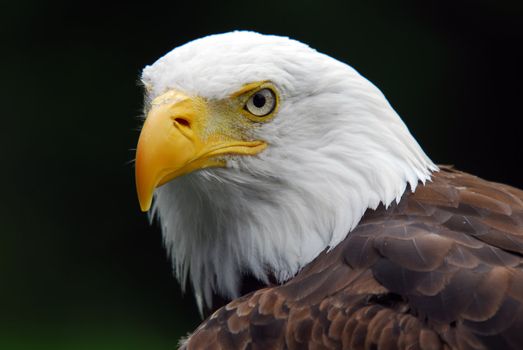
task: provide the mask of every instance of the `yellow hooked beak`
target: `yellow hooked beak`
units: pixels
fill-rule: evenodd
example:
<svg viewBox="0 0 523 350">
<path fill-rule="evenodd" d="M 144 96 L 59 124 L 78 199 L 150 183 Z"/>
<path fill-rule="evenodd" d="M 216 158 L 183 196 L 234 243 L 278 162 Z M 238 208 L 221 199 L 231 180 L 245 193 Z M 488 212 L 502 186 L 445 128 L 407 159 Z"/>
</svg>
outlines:
<svg viewBox="0 0 523 350">
<path fill-rule="evenodd" d="M 211 167 L 224 167 L 226 163 L 222 156 L 227 154 L 244 155 L 256 155 L 267 147 L 264 141 L 242 141 L 234 139 L 223 129 L 221 133 L 219 128 L 209 131 L 209 105 L 204 99 L 197 97 L 190 97 L 180 92 L 171 90 L 156 98 L 152 103 L 152 107 L 147 117 L 140 135 L 136 152 L 136 164 L 135 172 L 138 197 L 142 211 L 148 211 L 151 206 L 154 190 L 173 179 L 196 170 Z"/>
</svg>

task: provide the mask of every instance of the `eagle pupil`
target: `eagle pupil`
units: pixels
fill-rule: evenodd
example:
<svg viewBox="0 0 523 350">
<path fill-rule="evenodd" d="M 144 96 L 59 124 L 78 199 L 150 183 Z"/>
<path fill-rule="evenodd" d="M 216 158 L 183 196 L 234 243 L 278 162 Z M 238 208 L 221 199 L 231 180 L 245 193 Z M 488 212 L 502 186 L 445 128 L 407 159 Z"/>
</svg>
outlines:
<svg viewBox="0 0 523 350">
<path fill-rule="evenodd" d="M 266 98 L 262 94 L 258 93 L 256 94 L 255 94 L 252 101 L 255 107 L 260 108 L 264 106 L 266 102 Z"/>
</svg>

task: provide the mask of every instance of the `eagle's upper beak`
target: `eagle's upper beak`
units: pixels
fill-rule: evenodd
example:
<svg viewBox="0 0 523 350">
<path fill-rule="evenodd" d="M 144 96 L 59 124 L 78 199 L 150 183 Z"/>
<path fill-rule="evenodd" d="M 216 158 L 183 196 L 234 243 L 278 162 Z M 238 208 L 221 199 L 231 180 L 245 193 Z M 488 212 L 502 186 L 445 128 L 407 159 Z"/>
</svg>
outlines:
<svg viewBox="0 0 523 350">
<path fill-rule="evenodd" d="M 227 164 L 222 156 L 227 154 L 252 155 L 259 153 L 266 147 L 266 143 L 262 141 L 242 141 L 230 136 L 231 132 L 217 128 L 208 129 L 211 116 L 209 104 L 203 99 L 199 97 L 190 97 L 178 91 L 171 90 L 154 99 L 140 135 L 136 152 L 136 184 L 141 210 L 147 212 L 150 208 L 155 188 L 175 178 L 196 170 L 211 167 L 223 167 Z"/>
</svg>

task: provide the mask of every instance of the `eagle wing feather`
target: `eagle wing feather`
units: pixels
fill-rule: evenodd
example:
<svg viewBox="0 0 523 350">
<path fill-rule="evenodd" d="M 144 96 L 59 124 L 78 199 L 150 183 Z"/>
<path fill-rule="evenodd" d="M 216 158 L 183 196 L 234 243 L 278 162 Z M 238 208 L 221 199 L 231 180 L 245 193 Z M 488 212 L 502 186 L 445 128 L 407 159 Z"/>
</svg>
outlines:
<svg viewBox="0 0 523 350">
<path fill-rule="evenodd" d="M 188 349 L 481 349 L 491 348 L 519 349 L 523 343 L 523 191 L 504 185 L 495 183 L 443 166 L 427 185 L 418 187 L 415 193 L 405 193 L 399 203 L 367 212 L 358 226 L 333 250 L 321 254 L 285 284 L 261 289 L 234 300 L 211 315 L 181 346 Z"/>
</svg>

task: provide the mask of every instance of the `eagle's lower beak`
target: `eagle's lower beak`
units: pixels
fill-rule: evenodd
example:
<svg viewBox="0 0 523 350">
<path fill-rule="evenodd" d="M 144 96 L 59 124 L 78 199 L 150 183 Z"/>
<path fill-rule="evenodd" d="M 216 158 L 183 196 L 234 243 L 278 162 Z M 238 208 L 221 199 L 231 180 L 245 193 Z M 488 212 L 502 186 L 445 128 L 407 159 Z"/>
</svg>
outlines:
<svg viewBox="0 0 523 350">
<path fill-rule="evenodd" d="M 197 97 L 190 97 L 177 91 L 169 91 L 154 100 L 140 135 L 136 152 L 136 164 L 135 172 L 138 197 L 142 211 L 149 211 L 155 188 L 175 178 L 196 170 L 211 167 L 225 167 L 225 160 L 219 156 L 228 154 L 253 155 L 259 153 L 267 146 L 263 141 L 241 141 L 233 139 L 224 132 L 208 132 L 209 116 L 208 105 L 204 99 Z"/>
</svg>

